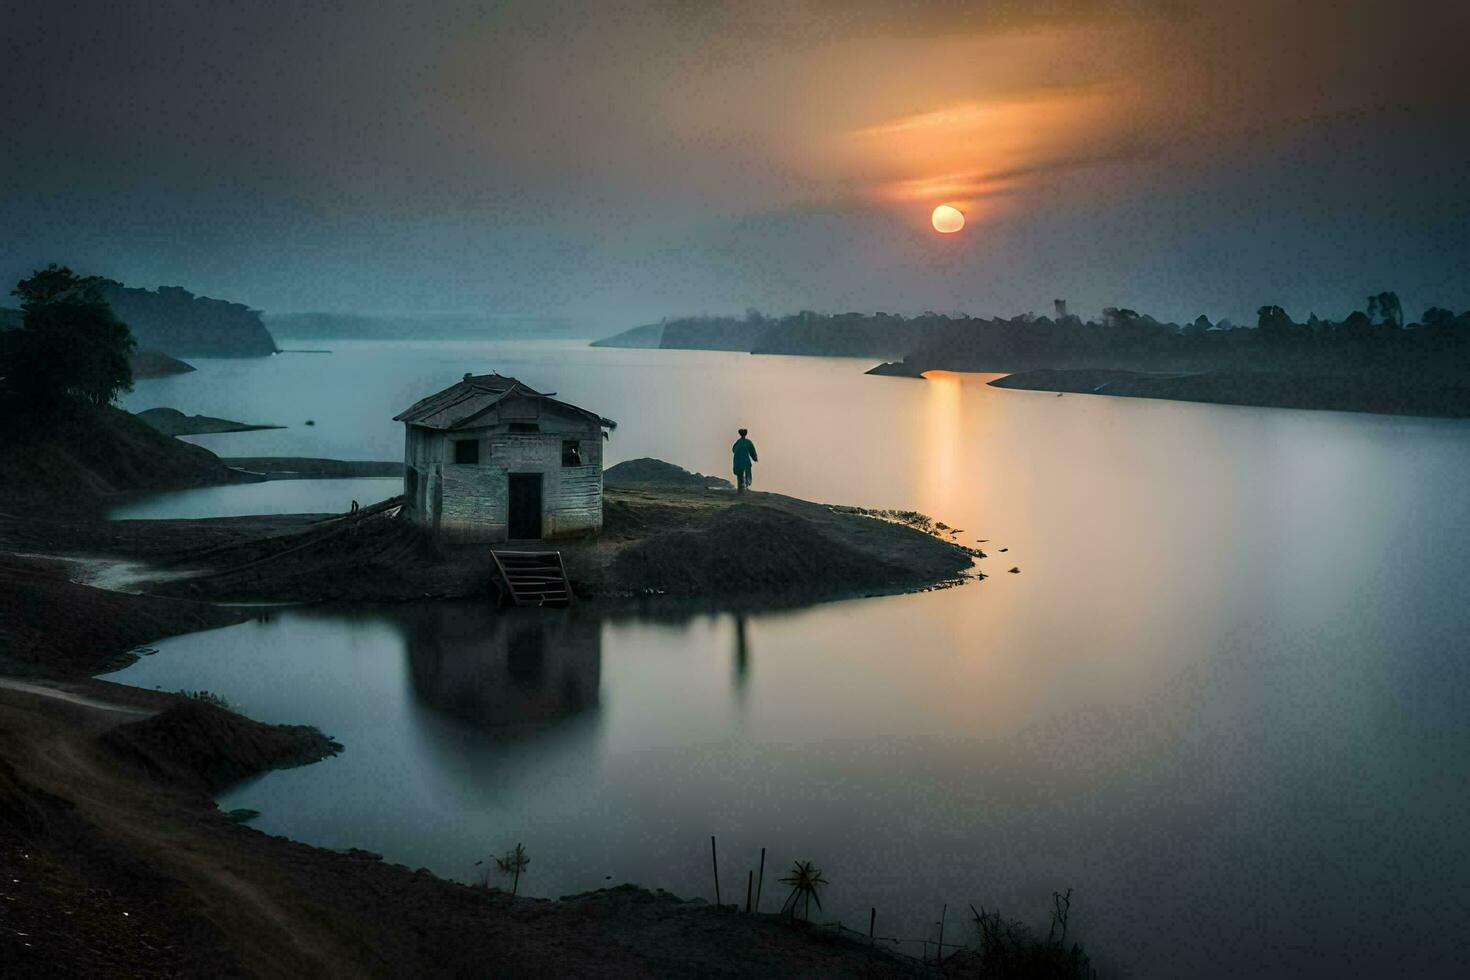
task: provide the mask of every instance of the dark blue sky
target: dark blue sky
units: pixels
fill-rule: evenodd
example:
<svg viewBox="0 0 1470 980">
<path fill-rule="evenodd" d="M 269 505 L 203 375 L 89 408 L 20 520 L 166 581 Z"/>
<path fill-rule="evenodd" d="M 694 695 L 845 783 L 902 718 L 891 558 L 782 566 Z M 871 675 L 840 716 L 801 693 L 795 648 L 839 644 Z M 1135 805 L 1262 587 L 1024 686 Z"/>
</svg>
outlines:
<svg viewBox="0 0 1470 980">
<path fill-rule="evenodd" d="M 1466 3 L 1055 0 L 1049 3 L 855 2 L 696 4 L 672 2 L 339 4 L 19 2 L 0 31 L 5 152 L 0 158 L 0 272 L 9 282 L 47 260 L 149 286 L 171 282 L 273 311 L 469 311 L 566 314 L 611 327 L 677 313 L 769 309 L 1020 312 L 1065 296 L 1080 313 L 1119 303 L 1167 317 L 1248 317 L 1257 304 L 1277 301 L 1296 314 L 1342 315 L 1377 289 L 1397 289 L 1412 317 L 1432 302 L 1470 309 L 1470 75 L 1461 46 L 1470 34 Z M 958 236 L 935 236 L 927 215 L 936 203 L 958 203 L 971 221 Z"/>
</svg>

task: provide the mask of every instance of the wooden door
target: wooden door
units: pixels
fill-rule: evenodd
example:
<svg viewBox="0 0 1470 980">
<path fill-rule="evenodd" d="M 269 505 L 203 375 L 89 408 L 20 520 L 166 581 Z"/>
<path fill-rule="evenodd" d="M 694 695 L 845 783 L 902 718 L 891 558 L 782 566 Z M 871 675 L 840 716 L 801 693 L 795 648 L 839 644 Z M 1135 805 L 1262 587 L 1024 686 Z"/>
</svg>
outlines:
<svg viewBox="0 0 1470 980">
<path fill-rule="evenodd" d="M 543 475 L 539 473 L 510 473 L 508 477 L 508 537 L 513 540 L 539 540 L 542 536 L 542 491 Z"/>
</svg>

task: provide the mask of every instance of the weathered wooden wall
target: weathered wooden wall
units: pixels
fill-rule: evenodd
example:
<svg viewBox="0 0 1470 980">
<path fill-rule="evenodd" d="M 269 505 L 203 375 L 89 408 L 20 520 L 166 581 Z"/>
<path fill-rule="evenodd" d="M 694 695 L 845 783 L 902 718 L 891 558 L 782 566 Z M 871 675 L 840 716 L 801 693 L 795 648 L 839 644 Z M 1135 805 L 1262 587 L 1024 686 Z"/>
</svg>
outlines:
<svg viewBox="0 0 1470 980">
<path fill-rule="evenodd" d="M 447 540 L 466 542 L 494 542 L 506 539 L 508 524 L 508 474 L 513 473 L 542 473 L 543 538 L 550 539 L 598 532 L 602 522 L 602 429 L 582 418 L 566 417 L 544 410 L 529 398 L 478 419 L 475 427 L 444 432 L 406 425 L 405 464 L 417 474 L 413 505 L 416 517 Z M 454 464 L 454 442 L 471 438 L 479 443 L 479 464 Z M 583 465 L 570 467 L 562 466 L 562 441 L 576 438 Z M 534 421 L 542 431 L 534 433 L 509 432 L 509 423 Z M 410 478 L 405 476 L 406 493 Z"/>
</svg>

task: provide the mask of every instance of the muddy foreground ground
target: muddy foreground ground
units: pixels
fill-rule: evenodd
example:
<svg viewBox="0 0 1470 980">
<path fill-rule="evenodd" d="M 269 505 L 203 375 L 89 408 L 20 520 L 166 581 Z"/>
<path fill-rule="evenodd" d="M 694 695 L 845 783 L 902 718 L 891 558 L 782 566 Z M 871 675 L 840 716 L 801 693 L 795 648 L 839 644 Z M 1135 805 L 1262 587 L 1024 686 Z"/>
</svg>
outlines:
<svg viewBox="0 0 1470 980">
<path fill-rule="evenodd" d="M 93 681 L 75 693 L 113 706 L 100 708 L 28 691 L 0 688 L 0 957 L 12 976 L 928 976 L 920 964 L 786 923 L 778 915 L 752 916 L 626 886 L 556 901 L 511 899 L 502 892 L 453 883 L 358 852 L 339 853 L 268 836 L 232 822 L 203 794 L 150 776 L 109 752 L 99 735 L 158 707 L 161 696 Z"/>
</svg>

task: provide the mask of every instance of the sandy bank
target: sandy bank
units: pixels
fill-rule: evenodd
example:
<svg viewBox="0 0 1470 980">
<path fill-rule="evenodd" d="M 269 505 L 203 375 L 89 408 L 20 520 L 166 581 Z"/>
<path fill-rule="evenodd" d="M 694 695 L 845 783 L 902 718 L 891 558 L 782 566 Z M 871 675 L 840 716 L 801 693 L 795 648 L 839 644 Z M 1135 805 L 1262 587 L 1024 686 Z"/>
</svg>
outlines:
<svg viewBox="0 0 1470 980">
<path fill-rule="evenodd" d="M 266 724 L 249 719 L 211 701 L 193 697 L 179 697 L 166 709 L 152 716 L 122 724 L 102 734 L 101 743 L 122 761 L 137 766 L 145 773 L 205 792 L 215 793 L 241 780 L 269 770 L 309 764 L 340 752 L 343 747 L 311 726 Z"/>
</svg>

